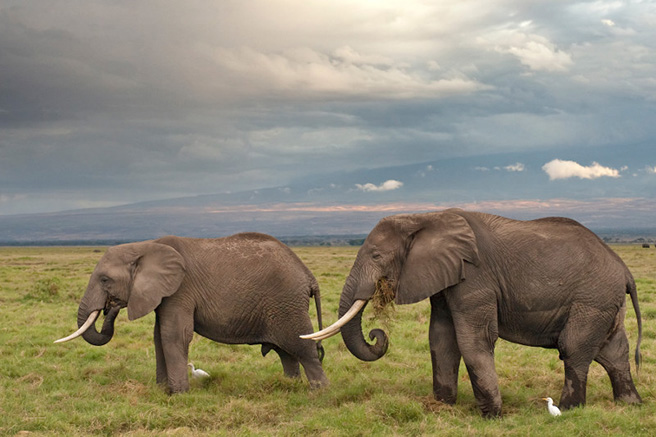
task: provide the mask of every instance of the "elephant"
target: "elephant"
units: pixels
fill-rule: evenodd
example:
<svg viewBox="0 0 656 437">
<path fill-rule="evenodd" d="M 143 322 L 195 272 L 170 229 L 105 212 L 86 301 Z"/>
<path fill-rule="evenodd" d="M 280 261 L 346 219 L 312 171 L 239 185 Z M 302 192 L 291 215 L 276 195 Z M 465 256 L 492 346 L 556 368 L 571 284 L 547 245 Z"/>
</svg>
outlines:
<svg viewBox="0 0 656 437">
<path fill-rule="evenodd" d="M 172 394 L 189 390 L 187 369 L 189 346 L 194 332 L 213 341 L 230 344 L 262 344 L 262 356 L 273 350 L 278 353 L 286 376 L 300 377 L 300 362 L 312 389 L 329 383 L 321 364 L 324 352 L 321 345 L 312 341 L 299 339 L 299 335 L 313 329 L 308 310 L 310 297 L 314 296 L 319 327 L 321 323 L 320 291 L 316 278 L 291 249 L 273 237 L 257 233 L 243 233 L 222 238 L 208 239 L 168 236 L 158 239 L 110 247 L 99 261 L 92 274 L 78 310 L 78 331 L 56 342 L 68 341 L 81 335 L 90 345 L 103 345 L 110 341 L 114 332 L 114 321 L 120 310 L 126 306 L 129 320 L 135 320 L 155 310 L 154 338 L 156 362 L 156 381 Z M 94 326 L 101 310 L 106 318 L 99 333 Z"/>
<path fill-rule="evenodd" d="M 389 339 L 384 331 L 375 328 L 368 334 L 373 344 L 368 343 L 363 336 L 361 321 L 363 310 L 383 283 L 394 293 L 394 303 L 409 304 L 430 298 L 429 339 L 433 378 L 433 396 L 448 405 L 456 403 L 459 366 L 462 357 L 470 378 L 477 404 L 484 417 L 500 417 L 502 406 L 494 360 L 495 341 L 499 338 L 524 345 L 557 349 L 564 364 L 565 379 L 560 400 L 561 408 L 566 409 L 585 404 L 587 376 L 590 364 L 594 360 L 601 364 L 610 377 L 615 401 L 642 403 L 631 377 L 629 359 L 629 347 L 624 325 L 626 306 L 625 294 L 629 294 L 637 317 L 638 331 L 635 360 L 638 367 L 642 325 L 634 279 L 622 260 L 592 232 L 574 220 L 556 217 L 525 221 L 514 220 L 480 212 L 449 209 L 439 212 L 394 215 L 382 219 L 369 234 L 359 250 L 340 297 L 339 321 L 322 331 L 301 337 L 321 340 L 341 332 L 345 345 L 354 356 L 365 361 L 377 360 L 385 354 Z"/>
</svg>

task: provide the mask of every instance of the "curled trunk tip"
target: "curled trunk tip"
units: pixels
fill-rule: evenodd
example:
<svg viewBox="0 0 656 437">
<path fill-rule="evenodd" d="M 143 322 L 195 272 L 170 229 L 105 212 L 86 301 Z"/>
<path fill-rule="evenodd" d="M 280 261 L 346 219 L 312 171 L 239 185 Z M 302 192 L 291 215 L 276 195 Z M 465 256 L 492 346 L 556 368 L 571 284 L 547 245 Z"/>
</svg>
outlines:
<svg viewBox="0 0 656 437">
<path fill-rule="evenodd" d="M 384 331 L 380 329 L 374 329 L 369 332 L 369 339 L 376 341 L 372 344 L 368 343 L 365 339 L 363 334 L 361 320 L 364 306 L 352 319 L 341 328 L 341 332 L 343 340 L 346 346 L 352 354 L 361 360 L 366 361 L 374 361 L 379 359 L 386 353 L 389 344 L 388 337 Z"/>
<path fill-rule="evenodd" d="M 98 332 L 95 326 L 95 322 L 82 334 L 83 338 L 91 345 L 100 346 L 104 345 L 112 339 L 114 331 L 114 322 L 121 308 L 120 306 L 114 306 L 107 311 L 100 333 Z M 78 324 L 80 327 L 86 318 L 84 312 L 79 312 L 78 317 Z"/>
</svg>

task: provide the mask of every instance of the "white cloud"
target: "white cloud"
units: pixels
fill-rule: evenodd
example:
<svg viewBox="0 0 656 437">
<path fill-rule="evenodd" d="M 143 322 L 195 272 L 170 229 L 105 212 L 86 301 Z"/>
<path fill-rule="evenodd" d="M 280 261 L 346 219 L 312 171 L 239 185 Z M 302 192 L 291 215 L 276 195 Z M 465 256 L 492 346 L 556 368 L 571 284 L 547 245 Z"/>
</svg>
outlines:
<svg viewBox="0 0 656 437">
<path fill-rule="evenodd" d="M 572 63 L 571 55 L 559 50 L 551 44 L 539 41 L 528 41 L 525 45 L 517 47 L 515 46 L 508 48 L 508 52 L 518 57 L 521 63 L 528 66 L 531 70 L 558 71 L 565 71 Z"/>
<path fill-rule="evenodd" d="M 525 166 L 523 163 L 517 162 L 517 163 L 510 165 L 504 167 L 505 170 L 511 172 L 522 172 L 525 170 Z"/>
<path fill-rule="evenodd" d="M 205 56 L 223 72 L 223 80 L 227 80 L 228 92 L 249 94 L 266 93 L 285 93 L 291 96 L 367 97 L 378 98 L 404 99 L 422 97 L 439 97 L 470 94 L 490 87 L 462 75 L 437 78 L 426 76 L 425 72 L 414 70 L 402 62 L 395 62 L 391 59 L 381 55 L 360 53 L 347 45 L 328 53 L 308 48 L 286 49 L 280 52 L 268 52 L 248 47 L 234 48 L 208 48 Z"/>
<path fill-rule="evenodd" d="M 423 169 L 418 171 L 417 174 L 419 176 L 423 178 L 426 177 L 427 173 L 433 172 L 434 169 L 432 165 L 428 165 Z"/>
<path fill-rule="evenodd" d="M 521 63 L 534 71 L 566 71 L 573 63 L 571 55 L 561 50 L 553 43 L 543 36 L 525 32 L 531 26 L 531 22 L 520 23 L 518 28 L 511 28 L 493 32 L 477 40 L 479 44 L 490 46 L 495 52 L 511 54 L 518 58 Z"/>
<path fill-rule="evenodd" d="M 371 183 L 361 184 L 356 184 L 356 187 L 360 190 L 366 192 L 379 192 L 390 191 L 398 189 L 403 186 L 403 182 L 395 180 L 388 180 L 381 184 L 377 186 Z"/>
<path fill-rule="evenodd" d="M 576 177 L 583 179 L 596 179 L 602 177 L 620 178 L 619 170 L 608 167 L 605 167 L 594 161 L 591 166 L 583 166 L 576 162 L 558 159 L 554 159 L 543 166 L 542 168 L 549 176 L 549 180 L 566 179 Z"/>
<path fill-rule="evenodd" d="M 474 167 L 474 170 L 482 172 L 487 172 L 492 170 L 499 171 L 504 170 L 510 172 L 521 172 L 525 171 L 525 164 L 518 162 L 517 163 L 508 165 L 503 167 L 499 166 L 495 166 L 491 168 L 483 166 L 478 166 Z"/>
</svg>

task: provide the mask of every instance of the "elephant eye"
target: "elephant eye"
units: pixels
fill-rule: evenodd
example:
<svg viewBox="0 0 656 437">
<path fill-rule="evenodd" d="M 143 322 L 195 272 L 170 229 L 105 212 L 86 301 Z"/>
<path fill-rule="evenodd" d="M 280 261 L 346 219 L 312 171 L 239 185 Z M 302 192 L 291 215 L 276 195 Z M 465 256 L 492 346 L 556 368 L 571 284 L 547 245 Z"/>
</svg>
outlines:
<svg viewBox="0 0 656 437">
<path fill-rule="evenodd" d="M 103 275 L 100 279 L 100 280 L 102 284 L 106 284 L 111 280 L 108 277 L 104 276 Z"/>
<path fill-rule="evenodd" d="M 379 260 L 383 257 L 382 256 L 379 252 L 374 252 L 372 256 L 373 259 L 375 260 Z"/>
</svg>

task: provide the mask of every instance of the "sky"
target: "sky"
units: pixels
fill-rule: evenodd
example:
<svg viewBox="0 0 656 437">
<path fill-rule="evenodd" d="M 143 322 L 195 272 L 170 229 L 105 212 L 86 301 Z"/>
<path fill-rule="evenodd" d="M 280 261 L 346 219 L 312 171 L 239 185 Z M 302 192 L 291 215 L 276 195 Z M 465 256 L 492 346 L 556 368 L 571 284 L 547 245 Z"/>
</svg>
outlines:
<svg viewBox="0 0 656 437">
<path fill-rule="evenodd" d="M 429 202 L 426 192 L 414 192 L 415 184 L 399 175 L 384 175 L 385 168 L 423 164 L 423 174 L 444 171 L 440 163 L 458 162 L 470 183 L 477 183 L 476 200 L 513 202 L 590 201 L 598 207 L 600 199 L 652 199 L 656 197 L 656 6 L 653 1 L 418 1 L 268 0 L 176 1 L 0 0 L 0 214 L 20 214 L 117 205 L 140 201 L 291 186 L 311 194 L 338 185 L 340 176 L 348 174 L 349 186 L 332 200 L 324 194 L 316 204 L 351 204 L 366 196 L 381 209 L 386 201 Z M 431 192 L 436 203 L 453 187 L 444 180 Z M 471 203 L 473 195 L 462 194 L 462 203 Z M 527 184 L 511 182 L 522 174 Z"/>
</svg>

